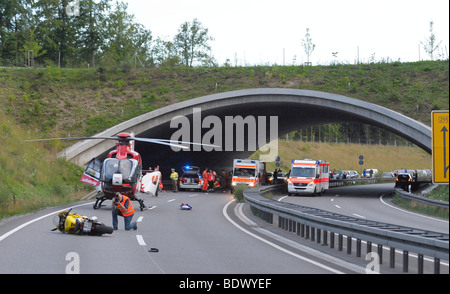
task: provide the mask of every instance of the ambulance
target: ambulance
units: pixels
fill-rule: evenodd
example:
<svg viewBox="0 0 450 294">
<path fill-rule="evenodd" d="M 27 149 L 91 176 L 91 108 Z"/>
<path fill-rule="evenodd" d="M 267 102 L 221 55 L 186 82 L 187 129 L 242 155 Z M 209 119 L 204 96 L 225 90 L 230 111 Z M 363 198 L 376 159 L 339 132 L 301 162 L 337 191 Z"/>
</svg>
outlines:
<svg viewBox="0 0 450 294">
<path fill-rule="evenodd" d="M 329 189 L 329 163 L 322 160 L 304 159 L 302 160 L 292 160 L 291 167 L 287 181 L 288 195 L 296 194 L 311 195 L 320 195 Z"/>
<path fill-rule="evenodd" d="M 266 172 L 266 168 L 265 163 L 258 160 L 248 159 L 234 159 L 233 164 L 233 173 L 231 185 L 233 187 L 240 184 L 244 184 L 250 187 L 254 187 L 260 185 L 265 184 Z"/>
</svg>

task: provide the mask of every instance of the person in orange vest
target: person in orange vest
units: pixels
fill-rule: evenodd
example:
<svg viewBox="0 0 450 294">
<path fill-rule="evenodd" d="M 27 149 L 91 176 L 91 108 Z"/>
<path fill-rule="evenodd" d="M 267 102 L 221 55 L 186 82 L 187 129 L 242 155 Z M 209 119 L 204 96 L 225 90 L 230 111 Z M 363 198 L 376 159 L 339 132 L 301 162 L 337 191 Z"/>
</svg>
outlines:
<svg viewBox="0 0 450 294">
<path fill-rule="evenodd" d="M 202 178 L 203 182 L 202 190 L 203 192 L 207 192 L 208 188 L 208 172 L 206 167 L 202 174 Z"/>
<path fill-rule="evenodd" d="M 125 230 L 132 230 L 130 229 L 136 230 L 137 226 L 136 222 L 131 222 L 134 215 L 135 210 L 133 206 L 129 197 L 125 196 L 120 193 L 116 193 L 116 195 L 113 199 L 112 204 L 112 217 L 113 227 L 116 231 L 118 228 L 118 215 L 124 217 Z"/>
</svg>

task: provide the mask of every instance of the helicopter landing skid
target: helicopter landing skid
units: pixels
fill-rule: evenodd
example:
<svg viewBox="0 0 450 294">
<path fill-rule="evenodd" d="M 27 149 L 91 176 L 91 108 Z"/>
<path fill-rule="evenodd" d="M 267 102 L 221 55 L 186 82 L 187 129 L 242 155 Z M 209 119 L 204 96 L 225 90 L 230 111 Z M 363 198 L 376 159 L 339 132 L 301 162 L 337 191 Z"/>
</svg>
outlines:
<svg viewBox="0 0 450 294">
<path fill-rule="evenodd" d="M 144 205 L 144 201 L 143 199 L 139 199 L 135 198 L 132 200 L 138 201 L 140 206 L 140 210 L 142 211 L 146 209 L 146 206 Z"/>
<path fill-rule="evenodd" d="M 101 196 L 96 198 L 96 201 L 93 206 L 94 209 L 98 209 L 106 205 L 102 205 L 102 204 L 104 201 L 109 199 L 109 198 L 105 196 Z M 130 200 L 138 201 L 140 206 L 140 210 L 142 211 L 146 209 L 146 207 L 143 199 L 139 199 L 135 197 L 132 199 Z"/>
<path fill-rule="evenodd" d="M 101 204 L 103 203 L 103 202 L 108 199 L 107 197 L 103 196 L 101 197 L 97 197 L 97 199 L 93 206 L 93 209 L 98 209 L 102 207 L 100 206 L 106 206 Z"/>
</svg>

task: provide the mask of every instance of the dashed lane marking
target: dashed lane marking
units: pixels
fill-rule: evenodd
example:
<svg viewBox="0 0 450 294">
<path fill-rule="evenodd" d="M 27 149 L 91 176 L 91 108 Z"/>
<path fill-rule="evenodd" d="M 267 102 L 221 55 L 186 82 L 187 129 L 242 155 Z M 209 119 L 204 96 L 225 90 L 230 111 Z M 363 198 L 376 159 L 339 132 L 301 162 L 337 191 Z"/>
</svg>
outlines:
<svg viewBox="0 0 450 294">
<path fill-rule="evenodd" d="M 146 244 L 142 236 L 143 235 L 136 235 L 137 240 L 139 244 L 139 245 L 144 246 L 146 246 Z"/>
</svg>

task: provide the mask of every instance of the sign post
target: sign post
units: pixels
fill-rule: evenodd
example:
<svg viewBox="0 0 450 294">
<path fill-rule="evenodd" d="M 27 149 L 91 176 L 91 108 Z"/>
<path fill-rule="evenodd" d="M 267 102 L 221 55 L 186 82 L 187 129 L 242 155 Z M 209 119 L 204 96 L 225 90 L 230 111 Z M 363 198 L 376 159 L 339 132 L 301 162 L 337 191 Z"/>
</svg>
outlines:
<svg viewBox="0 0 450 294">
<path fill-rule="evenodd" d="M 433 180 L 433 184 L 449 184 L 449 116 L 449 110 L 443 110 L 441 111 L 432 111 L 431 115 L 432 123 L 432 158 Z"/>
</svg>

